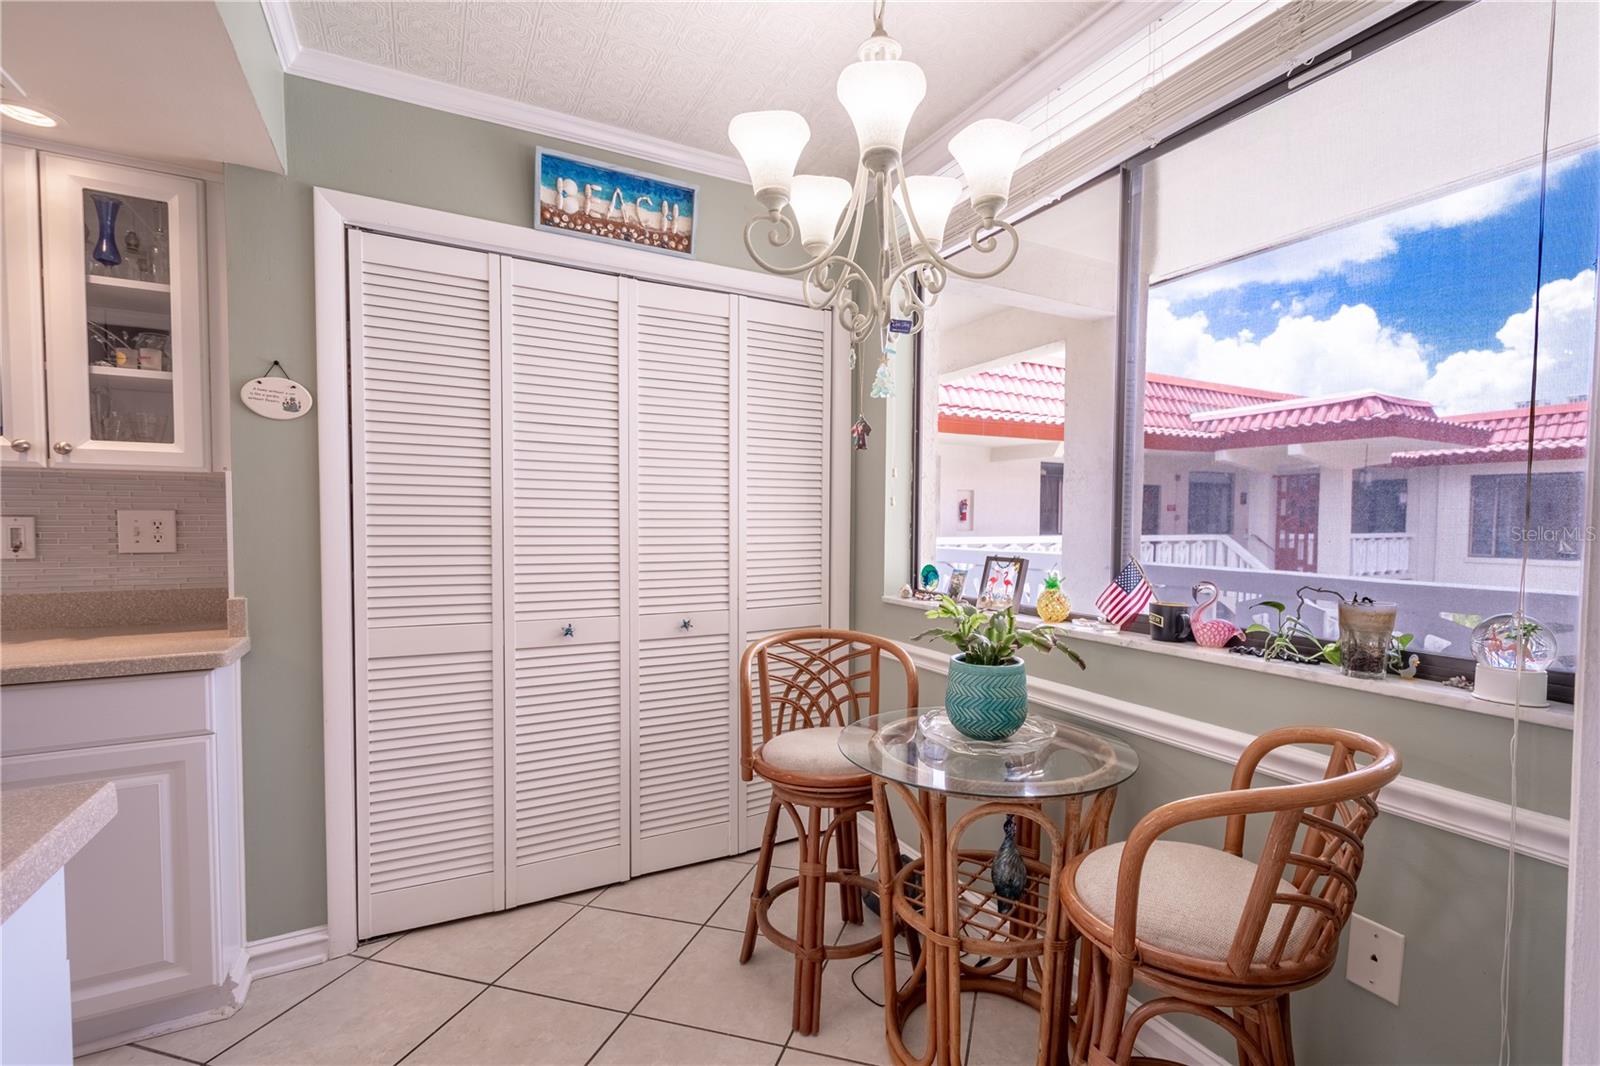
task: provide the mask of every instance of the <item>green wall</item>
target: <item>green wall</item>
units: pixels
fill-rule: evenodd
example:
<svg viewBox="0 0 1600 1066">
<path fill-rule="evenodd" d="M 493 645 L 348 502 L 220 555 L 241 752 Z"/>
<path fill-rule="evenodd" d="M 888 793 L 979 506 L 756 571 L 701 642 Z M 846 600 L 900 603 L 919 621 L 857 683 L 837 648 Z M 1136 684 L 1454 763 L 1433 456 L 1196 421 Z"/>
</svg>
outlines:
<svg viewBox="0 0 1600 1066">
<path fill-rule="evenodd" d="M 535 205 L 534 152 L 540 144 L 698 184 L 696 258 L 726 265 L 749 266 L 741 235 L 744 222 L 759 209 L 745 186 L 291 76 L 285 83 L 289 170 L 286 177 L 237 166 L 226 171 L 230 372 L 233 393 L 275 359 L 317 395 L 313 316 L 312 189 L 318 186 L 519 225 L 531 225 Z M 310 927 L 325 922 L 325 900 L 317 440 L 316 418 L 276 422 L 250 415 L 235 403 L 231 416 L 235 585 L 249 603 L 253 652 L 243 661 L 245 824 L 248 935 L 252 940 Z"/>
<path fill-rule="evenodd" d="M 1323 1064 L 1494 1063 L 1499 1039 L 1498 987 L 1506 873 L 1506 851 L 1388 814 L 1371 829 L 1357 912 L 1406 935 L 1400 1007 L 1393 1006 L 1346 981 L 1343 956 L 1323 983 L 1295 995 L 1293 1028 L 1300 1062 Z M 1253 734 L 1288 724 L 1334 724 L 1384 738 L 1401 750 L 1406 775 L 1501 801 L 1509 799 L 1508 750 L 1511 724 L 1504 719 L 1198 661 L 1080 641 L 1089 669 L 1081 673 L 1057 656 L 1030 656 L 1029 671 L 1035 675 Z M 892 401 L 867 400 L 866 416 L 876 428 L 870 451 L 854 453 L 852 473 L 852 625 L 906 641 L 928 626 L 919 612 L 881 600 L 905 583 L 910 539 L 910 366 L 904 358 L 894 373 L 903 386 Z M 1560 1062 L 1566 877 L 1564 868 L 1521 857 L 1518 872 L 1512 1003 L 1513 1061 L 1520 1064 Z M 1227 788 L 1231 768 L 1218 761 L 1127 733 L 1142 762 L 1136 776 L 1119 790 L 1112 838 L 1123 838 L 1140 815 L 1170 800 Z M 1518 743 L 1521 806 L 1565 817 L 1570 785 L 1571 732 L 1524 723 Z M 1210 1027 L 1184 1018 L 1181 1026 L 1232 1059 L 1233 1049 Z M 944 677 L 925 671 L 920 680 L 925 705 L 942 698 Z M 1189 828 L 1175 838 L 1220 844 L 1219 824 Z M 875 357 L 860 363 L 871 372 Z"/>
</svg>

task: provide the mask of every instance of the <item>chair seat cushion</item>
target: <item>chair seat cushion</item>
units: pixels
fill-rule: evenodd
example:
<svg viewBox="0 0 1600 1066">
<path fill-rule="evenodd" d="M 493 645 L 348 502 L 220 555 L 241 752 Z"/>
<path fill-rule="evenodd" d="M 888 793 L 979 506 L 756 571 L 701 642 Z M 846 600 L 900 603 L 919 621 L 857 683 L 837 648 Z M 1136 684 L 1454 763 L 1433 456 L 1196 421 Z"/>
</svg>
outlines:
<svg viewBox="0 0 1600 1066">
<path fill-rule="evenodd" d="M 1136 931 L 1139 942 L 1161 950 L 1212 961 L 1226 961 L 1257 871 L 1257 864 L 1217 848 L 1158 839 L 1147 853 L 1140 884 Z M 1117 880 L 1123 845 L 1119 842 L 1093 851 L 1078 867 L 1073 886 L 1084 908 L 1109 926 L 1114 922 Z M 1252 961 L 1259 963 L 1269 960 L 1290 907 L 1280 903 L 1272 906 Z M 1299 911 L 1283 958 L 1294 958 L 1317 925 L 1317 912 L 1306 907 Z M 1279 881 L 1278 892 L 1293 893 L 1297 890 L 1287 882 Z"/>
<path fill-rule="evenodd" d="M 760 750 L 760 759 L 773 768 L 787 772 L 821 776 L 860 776 L 866 772 L 845 758 L 838 746 L 843 727 L 818 726 L 784 732 L 766 742 Z"/>
</svg>

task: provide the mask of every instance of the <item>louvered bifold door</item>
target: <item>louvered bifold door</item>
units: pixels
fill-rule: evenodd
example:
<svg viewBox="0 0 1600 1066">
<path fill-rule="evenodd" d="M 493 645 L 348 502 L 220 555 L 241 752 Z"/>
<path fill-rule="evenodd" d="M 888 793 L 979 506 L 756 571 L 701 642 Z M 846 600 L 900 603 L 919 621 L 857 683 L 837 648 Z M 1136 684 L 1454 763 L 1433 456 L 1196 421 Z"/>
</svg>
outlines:
<svg viewBox="0 0 1600 1066">
<path fill-rule="evenodd" d="M 632 621 L 623 617 L 633 545 L 624 541 L 632 510 L 622 388 L 628 375 L 624 340 L 629 318 L 623 295 L 633 284 L 613 276 L 509 259 L 503 265 L 511 500 L 508 541 L 512 546 L 514 650 L 512 668 L 510 878 L 509 906 L 628 878 L 628 686 Z"/>
<path fill-rule="evenodd" d="M 635 774 L 632 871 L 635 875 L 727 853 L 736 845 L 733 790 L 736 734 L 733 715 L 736 474 L 732 449 L 735 387 L 736 298 L 722 294 L 638 282 L 634 320 L 638 660 L 636 672 Z"/>
<path fill-rule="evenodd" d="M 830 406 L 830 318 L 827 312 L 742 296 L 739 310 L 740 430 L 737 435 L 741 473 L 740 526 L 742 532 L 739 628 L 743 644 L 776 632 L 826 625 L 828 617 L 830 502 L 828 435 L 832 412 Z M 741 845 L 745 850 L 759 846 L 771 788 L 759 779 L 741 786 L 739 800 Z M 753 737 L 760 737 L 759 707 L 753 707 Z M 780 832 L 789 830 L 787 818 L 780 821 Z"/>
<path fill-rule="evenodd" d="M 480 253 L 352 231 L 349 238 L 351 435 L 355 626 L 358 936 L 367 937 L 491 910 L 504 906 L 503 797 L 502 563 L 497 535 L 501 478 L 497 467 L 499 307 L 498 258 Z"/>
</svg>

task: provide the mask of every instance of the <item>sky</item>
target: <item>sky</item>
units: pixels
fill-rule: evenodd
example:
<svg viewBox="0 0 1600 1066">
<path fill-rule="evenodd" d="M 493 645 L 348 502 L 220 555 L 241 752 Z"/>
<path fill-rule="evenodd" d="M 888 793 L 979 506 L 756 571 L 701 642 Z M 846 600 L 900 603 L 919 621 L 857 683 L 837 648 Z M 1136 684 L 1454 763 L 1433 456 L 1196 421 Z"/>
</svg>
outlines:
<svg viewBox="0 0 1600 1066">
<path fill-rule="evenodd" d="M 1371 390 L 1430 401 L 1441 415 L 1507 409 L 1527 401 L 1533 365 L 1533 308 L 1535 288 L 1540 288 L 1539 402 L 1563 402 L 1589 394 L 1594 352 L 1597 232 L 1600 226 L 1600 149 L 1593 148 L 1552 164 L 1546 199 L 1546 234 L 1542 266 L 1538 250 L 1539 171 L 1521 172 L 1155 286 L 1150 291 L 1146 368 L 1154 372 L 1308 395 L 1324 395 Z"/>
</svg>

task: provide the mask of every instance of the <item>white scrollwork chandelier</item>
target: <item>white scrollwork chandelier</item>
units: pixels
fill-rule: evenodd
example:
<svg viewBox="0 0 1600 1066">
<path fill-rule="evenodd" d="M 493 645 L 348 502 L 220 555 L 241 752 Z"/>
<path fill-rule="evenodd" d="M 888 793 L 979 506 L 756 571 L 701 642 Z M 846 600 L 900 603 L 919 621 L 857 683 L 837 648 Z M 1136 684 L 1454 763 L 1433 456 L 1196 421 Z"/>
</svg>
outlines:
<svg viewBox="0 0 1600 1066">
<path fill-rule="evenodd" d="M 967 270 L 941 255 L 945 227 L 962 191 L 962 182 L 949 176 L 905 175 L 901 154 L 907 127 L 927 88 L 922 68 L 901 58 L 901 45 L 883 30 L 883 0 L 877 0 L 873 33 L 837 80 L 837 94 L 857 133 L 860 155 L 854 183 L 830 176 L 795 174 L 796 165 L 811 133 L 805 118 L 796 112 L 779 110 L 741 113 L 730 122 L 729 136 L 747 166 L 756 198 L 767 210 L 750 221 L 745 230 L 745 247 L 760 266 L 773 274 L 802 277 L 806 302 L 814 308 L 831 308 L 857 344 L 875 330 L 902 332 L 916 333 L 951 274 L 971 279 L 993 278 L 1014 260 L 1020 242 L 1014 227 L 996 217 L 1007 202 L 1011 180 L 1032 135 L 1024 125 L 993 119 L 975 121 L 950 140 L 949 149 L 960 167 L 978 220 L 967 240 L 975 253 L 1001 257 L 990 269 Z M 765 224 L 770 245 L 784 248 L 798 236 L 807 261 L 788 268 L 766 261 L 755 249 L 754 236 Z M 863 237 L 877 242 L 878 267 L 874 278 L 860 263 Z M 877 202 L 877 235 L 866 234 L 866 204 Z M 900 239 L 896 217 L 903 218 L 910 240 Z M 1000 253 L 1002 233 L 1010 247 Z"/>
</svg>

